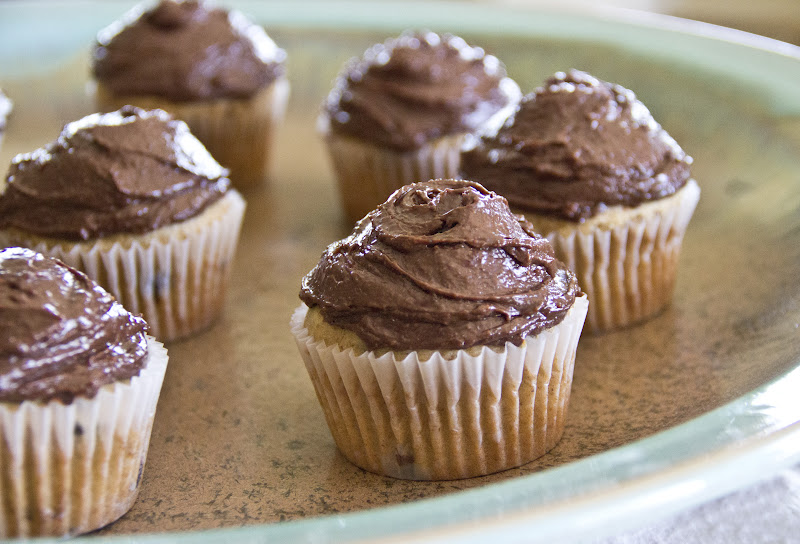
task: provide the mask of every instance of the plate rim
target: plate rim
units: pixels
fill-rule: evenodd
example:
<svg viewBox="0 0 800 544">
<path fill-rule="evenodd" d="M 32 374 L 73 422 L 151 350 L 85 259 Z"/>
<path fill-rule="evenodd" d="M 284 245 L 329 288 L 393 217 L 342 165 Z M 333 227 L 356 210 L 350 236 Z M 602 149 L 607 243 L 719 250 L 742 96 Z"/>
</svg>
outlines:
<svg viewBox="0 0 800 544">
<path fill-rule="evenodd" d="M 106 541 L 168 542 L 203 542 L 244 541 L 272 538 L 285 542 L 308 541 L 347 542 L 355 538 L 384 543 L 401 538 L 413 538 L 415 542 L 483 542 L 485 538 L 518 538 L 535 523 L 536 534 L 524 533 L 527 542 L 552 542 L 570 538 L 600 537 L 613 527 L 614 532 L 661 518 L 767 478 L 800 460 L 800 413 L 792 413 L 789 392 L 800 389 L 800 353 L 792 368 L 769 382 L 724 405 L 684 423 L 623 446 L 539 472 L 435 498 L 350 513 L 241 527 L 171 533 L 138 534 L 103 537 Z M 469 17 L 494 10 L 526 20 L 542 14 L 553 17 L 580 17 L 584 24 L 602 26 L 608 24 L 696 38 L 776 55 L 790 62 L 800 62 L 800 46 L 713 24 L 635 10 L 603 8 L 582 9 L 579 14 L 570 9 L 545 9 L 540 6 L 447 2 L 437 1 L 424 4 L 435 14 L 454 6 L 469 6 Z M 572 471 L 595 472 L 627 464 L 628 471 L 621 480 L 598 479 L 597 487 L 541 504 L 529 503 L 468 523 L 452 515 L 443 523 L 398 532 L 391 528 L 375 540 L 364 530 L 378 521 L 397 526 L 424 513 L 429 517 L 469 504 L 493 503 L 491 493 L 524 494 L 529 483 L 552 482 Z M 369 3 L 353 1 L 335 3 L 311 0 L 262 3 L 244 0 L 227 3 L 264 23 L 290 27 L 297 11 L 313 12 L 319 20 L 327 11 L 301 9 L 297 6 L 355 6 L 366 9 L 362 21 L 408 4 L 400 2 Z M 698 440 L 682 459 L 632 472 L 630 464 L 644 453 L 663 454 L 664 446 L 703 435 L 710 431 L 725 432 L 713 442 Z M 610 506 L 625 504 L 633 507 L 641 500 L 651 505 L 648 520 L 631 519 L 630 510 L 615 513 Z M 31 4 L 21 0 L 7 0 L 0 10 L 29 8 L 40 10 L 53 0 Z M 122 3 L 108 3 L 117 15 L 121 13 Z M 83 536 L 74 541 L 97 541 L 97 537 Z M 575 509 L 582 508 L 583 518 L 575 520 Z M 80 4 L 99 4 L 103 2 L 82 0 Z M 605 505 L 613 493 L 617 502 Z M 660 508 L 658 517 L 652 515 L 653 508 Z M 743 475 L 740 469 L 743 464 L 749 468 Z M 345 24 L 340 19 L 327 25 Z M 671 494 L 663 492 L 668 487 L 675 492 Z M 800 75 L 793 78 L 800 86 Z"/>
</svg>

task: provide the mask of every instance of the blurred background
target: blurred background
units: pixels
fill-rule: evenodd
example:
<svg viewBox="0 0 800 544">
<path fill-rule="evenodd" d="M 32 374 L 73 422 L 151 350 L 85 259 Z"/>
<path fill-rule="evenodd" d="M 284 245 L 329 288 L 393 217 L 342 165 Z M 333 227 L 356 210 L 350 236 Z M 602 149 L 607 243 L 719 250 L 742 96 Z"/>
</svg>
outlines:
<svg viewBox="0 0 800 544">
<path fill-rule="evenodd" d="M 595 9 L 600 5 L 616 8 L 649 11 L 712 23 L 766 36 L 798 45 L 800 45 L 800 0 L 560 0 L 498 0 L 503 3 L 517 5 L 552 6 L 569 6 L 578 9 L 582 8 Z"/>
</svg>

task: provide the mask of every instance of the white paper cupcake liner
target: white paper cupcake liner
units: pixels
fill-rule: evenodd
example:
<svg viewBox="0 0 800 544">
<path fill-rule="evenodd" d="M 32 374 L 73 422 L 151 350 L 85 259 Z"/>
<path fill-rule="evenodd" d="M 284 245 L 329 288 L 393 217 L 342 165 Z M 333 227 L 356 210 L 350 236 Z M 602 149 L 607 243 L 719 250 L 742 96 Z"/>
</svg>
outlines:
<svg viewBox="0 0 800 544">
<path fill-rule="evenodd" d="M 625 326 L 641 321 L 662 311 L 672 299 L 683 238 L 700 196 L 700 188 L 694 180 L 690 180 L 682 189 L 670 197 L 625 210 L 612 209 L 583 224 L 571 224 L 560 220 L 558 230 L 550 230 L 555 223 L 548 219 L 526 214 L 536 229 L 550 240 L 558 258 L 576 273 L 579 285 L 591 301 L 586 324 L 587 332 L 597 332 Z"/>
<path fill-rule="evenodd" d="M 197 332 L 209 326 L 221 312 L 245 207 L 244 199 L 233 189 L 222 198 L 193 219 L 163 227 L 145 235 L 119 235 L 92 241 L 71 243 L 63 241 L 32 237 L 18 231 L 0 232 L 0 245 L 4 247 L 20 245 L 59 259 L 84 272 L 111 293 L 129 312 L 141 314 L 149 325 L 151 334 L 162 341 L 174 340 Z"/>
<path fill-rule="evenodd" d="M 473 134 L 463 133 L 446 136 L 433 140 L 418 149 L 410 151 L 399 151 L 379 147 L 368 142 L 331 133 L 328 118 L 323 114 L 318 120 L 318 131 L 324 136 L 338 186 L 347 221 L 354 223 L 386 200 L 393 191 L 407 184 L 436 179 L 453 179 L 459 177 L 461 150 L 467 140 L 473 138 Z M 508 104 L 488 119 L 477 133 L 496 131 L 516 108 L 521 96 L 520 88 L 512 79 L 504 78 L 501 83 L 501 87 L 508 100 Z"/>
<path fill-rule="evenodd" d="M 136 498 L 145 463 L 156 407 L 168 360 L 167 351 L 160 343 L 148 336 L 148 359 L 139 376 L 103 386 L 94 398 L 76 398 L 68 406 L 57 400 L 46 402 L 0 403 L 0 437 L 0 537 L 63 536 L 81 534 L 109 524 L 127 512 Z"/>
<path fill-rule="evenodd" d="M 465 478 L 488 474 L 524 464 L 544 454 L 556 444 L 562 435 L 571 386 L 576 349 L 589 303 L 584 295 L 577 299 L 561 323 L 525 340 L 519 347 L 509 343 L 500 351 L 490 348 L 436 352 L 423 361 L 415 351 L 399 359 L 391 352 L 378 356 L 372 351 L 357 355 L 352 349 L 342 350 L 311 337 L 303 324 L 308 307 L 302 305 L 293 313 L 291 327 L 337 447 L 353 464 L 372 472 L 403 479 L 434 480 Z"/>
<path fill-rule="evenodd" d="M 327 147 L 338 185 L 340 196 L 347 220 L 354 223 L 386 200 L 393 191 L 407 184 L 434 179 L 455 178 L 458 174 L 460 159 L 460 148 L 466 137 L 462 134 L 440 138 L 415 151 L 401 152 L 381 148 L 349 138 L 331 134 L 326 137 Z"/>
<path fill-rule="evenodd" d="M 161 108 L 187 123 L 193 135 L 197 137 L 220 164 L 230 170 L 232 183 L 238 188 L 242 189 L 263 181 L 267 174 L 276 130 L 285 116 L 291 86 L 287 77 L 283 76 L 252 97 L 244 99 L 221 99 L 209 101 L 185 102 L 175 102 L 152 96 L 115 96 L 99 85 L 94 86 L 95 103 L 101 111 L 114 111 L 128 104 L 147 109 Z"/>
</svg>

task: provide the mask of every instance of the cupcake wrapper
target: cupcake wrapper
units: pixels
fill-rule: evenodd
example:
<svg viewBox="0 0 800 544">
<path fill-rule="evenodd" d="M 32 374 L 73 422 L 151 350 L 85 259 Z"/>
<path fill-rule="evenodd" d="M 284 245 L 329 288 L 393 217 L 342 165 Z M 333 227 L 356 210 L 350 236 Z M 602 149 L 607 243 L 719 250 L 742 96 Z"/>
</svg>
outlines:
<svg viewBox="0 0 800 544">
<path fill-rule="evenodd" d="M 0 501 L 0 537 L 65 536 L 87 532 L 111 523 L 128 511 L 136 498 L 145 463 L 156 406 L 167 365 L 167 352 L 161 344 L 148 336 L 148 360 L 140 375 L 128 380 L 103 386 L 94 398 L 77 398 L 67 406 L 57 400 L 46 402 L 0 403 Z"/>
<path fill-rule="evenodd" d="M 401 358 L 391 352 L 378 356 L 372 351 L 357 356 L 352 349 L 343 350 L 312 338 L 303 324 L 307 308 L 304 304 L 293 314 L 291 327 L 333 437 L 340 451 L 354 464 L 369 471 L 402 479 L 433 480 L 465 478 L 488 474 L 524 464 L 544 454 L 556 444 L 562 435 L 571 386 L 576 349 L 588 306 L 587 297 L 579 297 L 561 323 L 525 340 L 519 347 L 509 343 L 499 352 L 491 348 L 436 352 L 423 361 L 415 351 Z"/>
<path fill-rule="evenodd" d="M 557 256 L 576 272 L 579 284 L 591 301 L 586 327 L 589 332 L 598 332 L 632 324 L 657 314 L 669 304 L 672 298 L 683 238 L 700 196 L 700 189 L 695 180 L 691 180 L 675 195 L 618 214 L 618 218 L 608 222 L 602 221 L 592 225 L 577 225 L 550 231 L 540 218 L 526 214 L 538 231 L 547 236 L 554 248 Z"/>
<path fill-rule="evenodd" d="M 341 199 L 347 220 L 354 223 L 383 202 L 395 190 L 407 184 L 416 182 L 457 177 L 460 163 L 460 149 L 467 135 L 462 134 L 438 139 L 417 150 L 409 152 L 400 152 L 382 149 L 353 139 L 330 134 L 326 137 L 328 150 L 337 180 Z"/>
<path fill-rule="evenodd" d="M 84 272 L 114 295 L 128 311 L 141 314 L 149 325 L 151 334 L 162 341 L 174 340 L 199 331 L 209 326 L 221 312 L 245 206 L 244 198 L 232 189 L 223 198 L 192 219 L 162 228 L 142 236 L 116 236 L 93 241 L 73 243 L 40 238 L 31 238 L 17 231 L 0 233 L 2 247 L 20 245 L 57 258 Z"/>
<path fill-rule="evenodd" d="M 160 108 L 185 121 L 194 135 L 202 142 L 214 158 L 231 172 L 231 179 L 235 186 L 242 189 L 261 182 L 267 176 L 271 149 L 274 142 L 275 132 L 285 116 L 290 89 L 289 80 L 283 76 L 252 97 L 245 99 L 224 99 L 194 102 L 174 102 L 161 98 L 149 96 L 115 96 L 97 84 L 95 91 L 95 100 L 101 111 L 113 111 L 127 104 L 134 105 L 146 109 Z"/>
</svg>

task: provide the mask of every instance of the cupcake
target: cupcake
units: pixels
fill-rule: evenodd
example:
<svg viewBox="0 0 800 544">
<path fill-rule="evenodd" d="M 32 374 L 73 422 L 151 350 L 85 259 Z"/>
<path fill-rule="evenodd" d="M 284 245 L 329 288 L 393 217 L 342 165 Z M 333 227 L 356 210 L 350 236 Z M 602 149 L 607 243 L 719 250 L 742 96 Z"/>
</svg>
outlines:
<svg viewBox="0 0 800 544">
<path fill-rule="evenodd" d="M 303 278 L 300 296 L 302 303 L 292 317 L 291 327 L 333 437 L 340 451 L 354 464 L 374 473 L 407 479 L 441 480 L 480 476 L 525 464 L 552 449 L 562 435 L 571 386 L 575 353 L 588 305 L 571 271 L 555 258 L 549 242 L 535 233 L 527 221 L 511 213 L 505 199 L 470 181 L 437 180 L 400 187 L 387 201 L 361 220 L 350 236 L 329 246 L 314 269 Z"/>
<path fill-rule="evenodd" d="M 0 454 L 0 491 L 4 505 L 0 510 L 0 537 L 67 536 L 87 532 L 109 524 L 127 512 L 136 498 L 146 459 L 155 410 L 167 364 L 167 350 L 148 334 L 144 320 L 127 312 L 113 297 L 82 273 L 57 260 L 23 248 L 0 249 Z"/>
<path fill-rule="evenodd" d="M 556 74 L 540 88 L 523 98 L 517 110 L 500 130 L 466 144 L 460 173 L 505 196 L 514 210 L 524 214 L 536 230 L 549 238 L 558 257 L 576 272 L 580 286 L 591 302 L 587 323 L 588 331 L 603 331 L 636 323 L 659 313 L 671 302 L 684 234 L 699 199 L 700 189 L 690 175 L 691 160 L 630 90 L 597 79 L 586 73 L 575 70 Z"/>
<path fill-rule="evenodd" d="M 145 111 L 130 106 L 115 112 L 91 115 L 66 125 L 56 141 L 36 151 L 15 157 L 9 169 L 5 191 L 0 196 L 0 247 L 23 246 L 53 256 L 82 271 L 106 288 L 130 311 L 143 314 L 154 336 L 163 341 L 174 340 L 208 327 L 220 313 L 245 206 L 243 198 L 231 188 L 227 172 L 210 155 L 182 121 L 175 120 L 162 110 Z"/>
<path fill-rule="evenodd" d="M 130 11 L 121 19 L 99 32 L 93 52 L 92 69 L 97 107 L 102 111 L 112 111 L 129 104 L 148 109 L 163 109 L 184 120 L 217 160 L 231 171 L 231 178 L 237 187 L 251 186 L 265 178 L 276 127 L 284 116 L 289 90 L 285 67 L 286 54 L 268 36 L 262 28 L 250 22 L 238 11 L 229 11 L 194 0 L 164 0 L 148 9 L 142 4 Z"/>
<path fill-rule="evenodd" d="M 337 79 L 323 107 L 318 126 L 326 141 L 336 176 L 347 221 L 355 222 L 384 201 L 393 191 L 406 184 L 437 178 L 449 178 L 457 175 L 460 148 L 465 137 L 483 130 L 496 130 L 513 110 L 521 95 L 518 85 L 507 76 L 504 68 L 495 56 L 486 55 L 483 49 L 469 46 L 460 37 L 426 33 L 408 33 L 368 49 L 361 59 L 351 59 Z"/>
<path fill-rule="evenodd" d="M 4 93 L 2 89 L 0 89 L 0 145 L 2 142 L 6 127 L 7 123 L 7 119 L 12 109 L 12 102 Z"/>
</svg>

